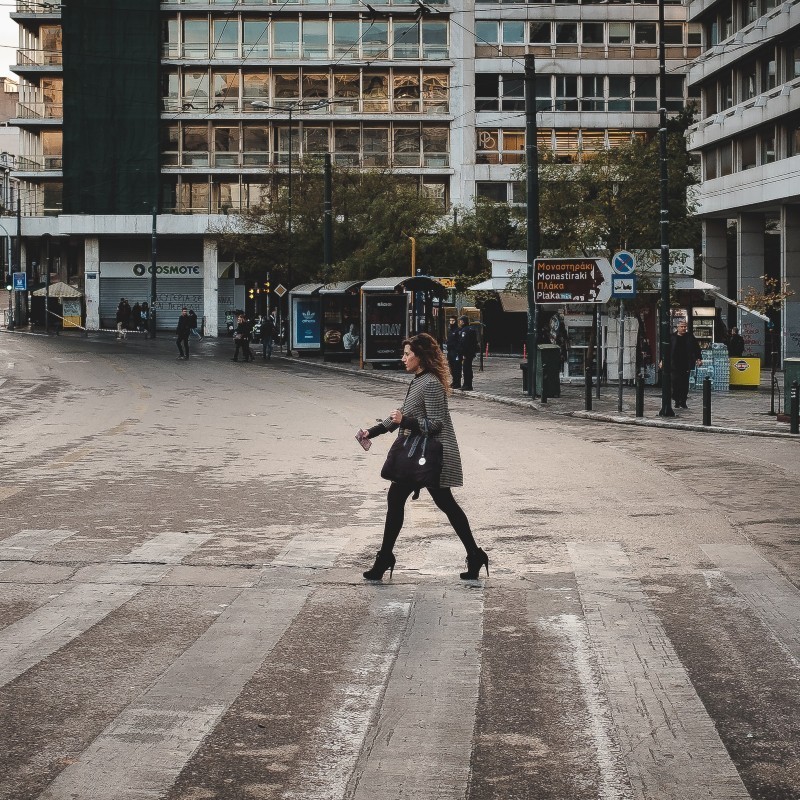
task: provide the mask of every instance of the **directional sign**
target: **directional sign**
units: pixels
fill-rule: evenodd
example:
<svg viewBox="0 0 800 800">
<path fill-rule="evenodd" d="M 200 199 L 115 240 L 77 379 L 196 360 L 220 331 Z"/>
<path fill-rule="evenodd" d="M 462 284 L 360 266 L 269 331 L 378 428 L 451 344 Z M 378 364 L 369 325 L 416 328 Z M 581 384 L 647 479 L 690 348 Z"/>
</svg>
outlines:
<svg viewBox="0 0 800 800">
<path fill-rule="evenodd" d="M 13 275 L 13 289 L 16 291 L 27 291 L 27 274 L 24 272 L 14 272 Z"/>
<path fill-rule="evenodd" d="M 614 275 L 612 278 L 612 297 L 619 299 L 629 299 L 635 297 L 637 289 L 637 275 L 626 276 L 620 275 Z"/>
<path fill-rule="evenodd" d="M 534 261 L 534 299 L 537 304 L 566 303 L 604 303 L 611 297 L 611 270 L 608 260 L 603 258 L 569 259 L 545 259 L 541 258 Z"/>
<path fill-rule="evenodd" d="M 278 284 L 274 289 L 274 293 L 280 298 L 281 297 L 285 294 L 287 290 L 286 289 L 282 284 Z"/>
<path fill-rule="evenodd" d="M 634 255 L 627 251 L 619 251 L 613 255 L 611 265 L 613 272 L 618 275 L 628 276 L 634 274 L 635 264 L 635 259 Z"/>
</svg>

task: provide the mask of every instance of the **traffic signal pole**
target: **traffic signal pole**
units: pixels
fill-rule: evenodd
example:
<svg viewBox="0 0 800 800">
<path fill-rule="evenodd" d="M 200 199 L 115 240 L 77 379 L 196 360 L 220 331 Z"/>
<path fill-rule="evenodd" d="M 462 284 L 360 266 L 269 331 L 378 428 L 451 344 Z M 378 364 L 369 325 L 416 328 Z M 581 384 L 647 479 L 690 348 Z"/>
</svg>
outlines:
<svg viewBox="0 0 800 800">
<path fill-rule="evenodd" d="M 537 327 L 537 307 L 535 301 L 533 281 L 535 259 L 539 256 L 540 244 L 539 193 L 535 80 L 535 57 L 531 54 L 527 54 L 525 60 L 526 167 L 527 233 L 527 288 L 528 310 L 527 351 L 528 392 L 533 399 L 536 395 Z"/>
</svg>

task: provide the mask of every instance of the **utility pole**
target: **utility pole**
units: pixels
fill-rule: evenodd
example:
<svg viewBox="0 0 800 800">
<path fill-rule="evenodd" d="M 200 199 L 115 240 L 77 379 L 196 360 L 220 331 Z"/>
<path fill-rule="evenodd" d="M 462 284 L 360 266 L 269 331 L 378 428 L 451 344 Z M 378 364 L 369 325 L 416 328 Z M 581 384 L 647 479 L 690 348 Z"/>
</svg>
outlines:
<svg viewBox="0 0 800 800">
<path fill-rule="evenodd" d="M 535 301 L 533 281 L 535 259 L 539 256 L 540 246 L 539 193 L 535 77 L 535 56 L 529 53 L 525 58 L 525 77 L 526 155 L 527 249 L 527 287 L 528 309 L 527 349 L 528 363 L 528 392 L 533 399 L 536 395 L 537 339 L 537 308 Z"/>
<path fill-rule="evenodd" d="M 667 135 L 667 120 L 665 83 L 666 71 L 664 34 L 665 0 L 658 0 L 659 74 L 659 149 L 660 183 L 661 306 L 660 323 L 660 357 L 662 368 L 662 405 L 658 415 L 666 417 L 675 417 L 671 399 L 672 387 L 671 364 L 671 329 L 669 270 L 668 191 Z"/>
<path fill-rule="evenodd" d="M 324 155 L 324 195 L 323 218 L 323 260 L 327 278 L 332 265 L 332 241 L 333 237 L 332 214 L 332 164 L 330 151 Z"/>
<path fill-rule="evenodd" d="M 150 338 L 156 338 L 156 313 L 157 291 L 157 207 L 153 205 L 152 216 L 151 257 L 151 298 L 149 320 L 149 332 Z"/>
</svg>

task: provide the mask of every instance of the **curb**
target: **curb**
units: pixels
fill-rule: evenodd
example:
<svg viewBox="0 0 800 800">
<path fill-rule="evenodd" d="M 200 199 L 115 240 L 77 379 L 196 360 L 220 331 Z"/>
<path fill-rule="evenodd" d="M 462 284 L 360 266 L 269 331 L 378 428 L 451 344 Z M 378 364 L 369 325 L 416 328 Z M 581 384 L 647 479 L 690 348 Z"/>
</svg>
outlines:
<svg viewBox="0 0 800 800">
<path fill-rule="evenodd" d="M 742 428 L 706 426 L 682 422 L 670 422 L 652 419 L 631 417 L 580 410 L 551 412 L 553 415 L 613 424 L 681 430 L 710 434 L 740 435 L 753 437 L 787 439 L 800 441 L 800 435 L 777 431 L 773 432 Z M 408 382 L 405 378 L 377 373 L 373 371 L 355 370 L 333 364 L 312 362 L 281 356 L 281 360 L 296 365 L 328 370 L 368 379 L 404 384 Z M 467 398 L 500 404 L 537 412 L 546 412 L 551 411 L 540 403 L 503 397 L 479 391 L 459 392 L 459 397 Z"/>
</svg>

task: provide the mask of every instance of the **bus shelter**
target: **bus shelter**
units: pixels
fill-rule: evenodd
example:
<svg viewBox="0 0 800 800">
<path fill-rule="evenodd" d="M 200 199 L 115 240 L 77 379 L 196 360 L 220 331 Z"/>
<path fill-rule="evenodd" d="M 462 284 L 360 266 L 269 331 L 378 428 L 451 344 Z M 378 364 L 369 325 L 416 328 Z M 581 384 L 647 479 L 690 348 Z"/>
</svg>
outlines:
<svg viewBox="0 0 800 800">
<path fill-rule="evenodd" d="M 359 357 L 361 339 L 360 288 L 363 284 L 363 280 L 348 280 L 325 285 L 319 291 L 323 327 L 322 338 L 322 349 L 324 361 L 349 361 L 354 357 Z"/>
<path fill-rule="evenodd" d="M 362 354 L 363 363 L 400 365 L 403 351 L 402 341 L 411 333 L 428 332 L 441 343 L 444 335 L 444 324 L 443 303 L 449 292 L 441 283 L 427 276 L 409 276 L 405 277 L 384 277 L 368 281 L 361 286 Z"/>
</svg>

